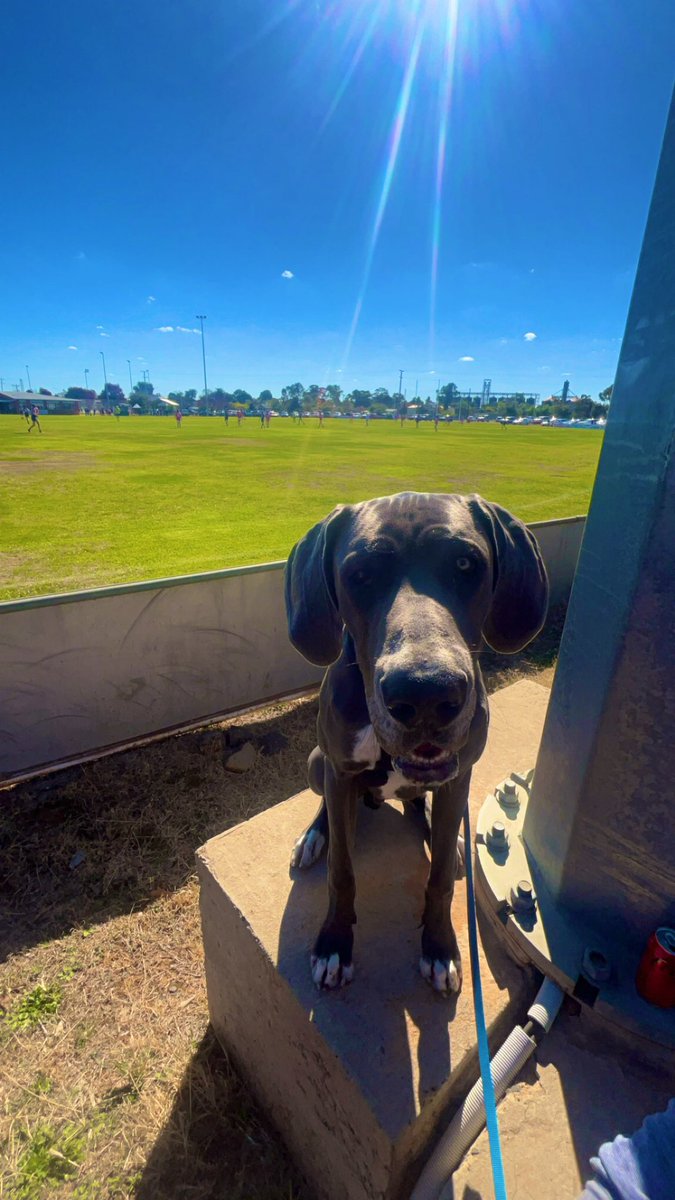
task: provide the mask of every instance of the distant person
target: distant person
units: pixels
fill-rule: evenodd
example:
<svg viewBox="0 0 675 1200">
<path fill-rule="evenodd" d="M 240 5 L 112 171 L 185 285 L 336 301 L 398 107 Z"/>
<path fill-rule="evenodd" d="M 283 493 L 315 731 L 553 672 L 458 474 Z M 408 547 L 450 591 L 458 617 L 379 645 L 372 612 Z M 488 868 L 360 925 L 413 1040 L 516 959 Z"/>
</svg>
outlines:
<svg viewBox="0 0 675 1200">
<path fill-rule="evenodd" d="M 439 423 L 439 416 L 437 411 L 434 416 L 434 427 L 436 432 L 438 431 Z"/>
<path fill-rule="evenodd" d="M 415 417 L 415 423 L 416 429 L 419 425 L 421 420 L 421 416 L 418 412 Z"/>
<path fill-rule="evenodd" d="M 322 411 L 319 411 L 318 416 L 318 420 L 319 428 L 323 427 L 324 419 L 324 415 Z"/>
<path fill-rule="evenodd" d="M 177 427 L 179 430 L 181 427 L 183 416 L 182 412 L 179 407 L 176 411 L 175 416 Z"/>
<path fill-rule="evenodd" d="M 228 408 L 225 408 L 223 413 L 224 417 L 225 424 L 228 425 L 229 423 L 229 418 L 230 414 Z"/>
<path fill-rule="evenodd" d="M 30 425 L 31 413 L 30 409 L 27 405 L 23 411 L 23 417 L 25 417 L 26 422 L 28 426 Z"/>
<path fill-rule="evenodd" d="M 31 433 L 36 426 L 41 434 L 42 432 L 39 417 L 39 408 L 36 404 L 30 411 L 30 423 L 28 427 L 28 432 Z"/>
<path fill-rule="evenodd" d="M 265 415 L 265 419 L 266 427 L 269 428 L 271 424 L 272 410 L 268 410 Z"/>
<path fill-rule="evenodd" d="M 121 409 L 119 405 L 117 405 L 114 410 L 114 414 L 117 421 L 119 421 L 121 414 Z"/>
<path fill-rule="evenodd" d="M 264 410 L 260 412 L 260 425 L 264 428 L 266 424 L 266 414 Z"/>
<path fill-rule="evenodd" d="M 238 408 L 237 413 L 238 426 L 241 426 L 244 414 L 243 415 L 243 410 L 239 409 Z"/>
<path fill-rule="evenodd" d="M 366 427 L 369 427 L 370 421 L 370 412 L 366 410 L 365 417 L 365 421 Z"/>
</svg>

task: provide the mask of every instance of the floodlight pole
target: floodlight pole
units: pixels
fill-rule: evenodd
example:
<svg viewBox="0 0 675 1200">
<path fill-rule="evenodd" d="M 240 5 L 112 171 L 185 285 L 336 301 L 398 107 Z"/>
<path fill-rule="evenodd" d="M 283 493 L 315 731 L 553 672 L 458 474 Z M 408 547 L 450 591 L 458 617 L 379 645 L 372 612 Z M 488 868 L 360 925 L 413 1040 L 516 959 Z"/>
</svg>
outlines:
<svg viewBox="0 0 675 1200">
<path fill-rule="evenodd" d="M 107 392 L 107 377 L 105 359 L 103 350 L 99 352 L 102 359 L 103 366 L 104 382 L 104 403 L 108 399 Z"/>
<path fill-rule="evenodd" d="M 28 365 L 26 363 L 26 368 L 28 384 L 28 390 L 32 392 L 32 387 Z"/>
<path fill-rule="evenodd" d="M 203 322 L 207 318 L 205 314 L 197 314 L 196 319 L 200 320 L 201 332 L 202 351 L 203 363 L 204 387 L 204 398 L 205 406 L 207 403 L 208 392 L 206 366 L 205 350 L 204 327 Z"/>
</svg>

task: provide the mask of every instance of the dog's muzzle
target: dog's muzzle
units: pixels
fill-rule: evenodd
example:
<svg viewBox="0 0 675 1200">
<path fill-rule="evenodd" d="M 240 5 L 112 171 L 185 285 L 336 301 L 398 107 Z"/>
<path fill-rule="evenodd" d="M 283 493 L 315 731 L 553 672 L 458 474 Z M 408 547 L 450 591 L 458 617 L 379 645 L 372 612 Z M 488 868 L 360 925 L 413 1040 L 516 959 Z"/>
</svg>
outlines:
<svg viewBox="0 0 675 1200">
<path fill-rule="evenodd" d="M 405 756 L 397 756 L 393 758 L 393 765 L 407 779 L 414 783 L 422 784 L 428 788 L 437 788 L 457 777 L 459 771 L 459 761 L 457 753 L 445 754 L 440 751 L 430 757 L 423 754 L 409 754 Z"/>
</svg>

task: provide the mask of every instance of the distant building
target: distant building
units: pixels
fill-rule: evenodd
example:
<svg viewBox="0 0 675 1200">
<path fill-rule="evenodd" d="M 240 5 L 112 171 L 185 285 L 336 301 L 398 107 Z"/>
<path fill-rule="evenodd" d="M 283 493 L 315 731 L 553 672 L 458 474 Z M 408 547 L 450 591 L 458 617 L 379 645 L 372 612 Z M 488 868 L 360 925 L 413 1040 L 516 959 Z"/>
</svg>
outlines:
<svg viewBox="0 0 675 1200">
<path fill-rule="evenodd" d="M 48 396 L 34 392 L 8 391 L 0 391 L 0 413 L 13 413 L 20 414 L 37 404 L 42 412 L 57 414 L 79 414 L 83 408 L 80 400 L 66 398 L 61 396 Z"/>
</svg>

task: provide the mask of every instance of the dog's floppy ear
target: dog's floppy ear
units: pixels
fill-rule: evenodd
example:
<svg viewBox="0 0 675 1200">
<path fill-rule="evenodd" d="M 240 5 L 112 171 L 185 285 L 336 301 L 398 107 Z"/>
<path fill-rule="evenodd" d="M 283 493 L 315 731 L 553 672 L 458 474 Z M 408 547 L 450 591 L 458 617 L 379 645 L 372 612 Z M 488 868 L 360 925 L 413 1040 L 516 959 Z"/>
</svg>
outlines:
<svg viewBox="0 0 675 1200">
<path fill-rule="evenodd" d="M 340 505 L 323 520 L 314 526 L 293 548 L 287 562 L 285 574 L 285 598 L 290 640 L 305 658 L 316 665 L 327 666 L 333 663 L 340 653 L 343 625 L 338 609 L 333 574 L 333 548 L 337 534 L 348 512 L 348 506 Z"/>
<path fill-rule="evenodd" d="M 549 591 L 547 574 L 536 539 L 526 525 L 498 504 L 487 502 L 478 496 L 473 496 L 469 501 L 481 528 L 487 533 L 493 552 L 493 600 L 483 631 L 486 641 L 496 651 L 509 654 L 515 653 L 527 645 L 541 629 L 546 618 Z"/>
</svg>

